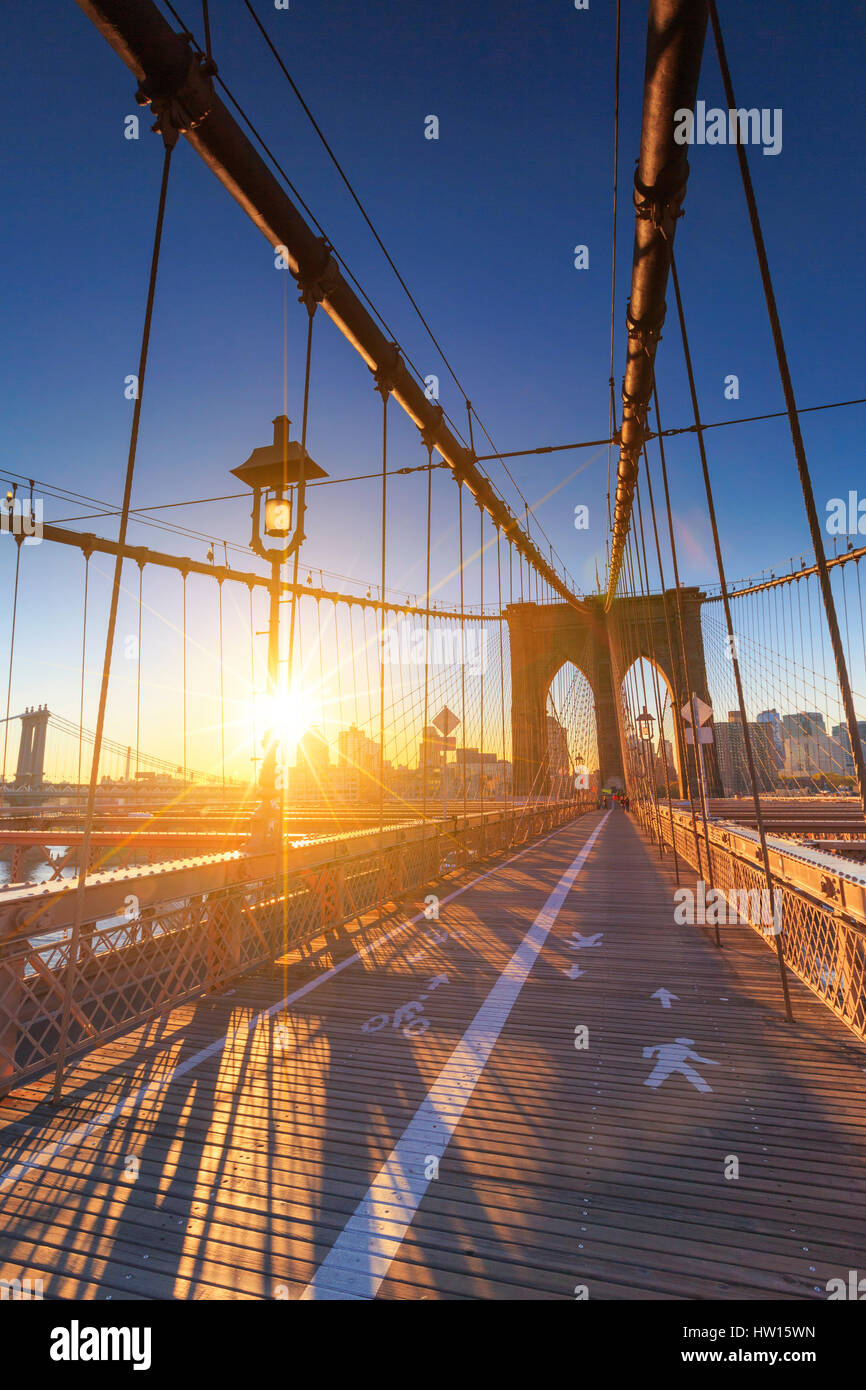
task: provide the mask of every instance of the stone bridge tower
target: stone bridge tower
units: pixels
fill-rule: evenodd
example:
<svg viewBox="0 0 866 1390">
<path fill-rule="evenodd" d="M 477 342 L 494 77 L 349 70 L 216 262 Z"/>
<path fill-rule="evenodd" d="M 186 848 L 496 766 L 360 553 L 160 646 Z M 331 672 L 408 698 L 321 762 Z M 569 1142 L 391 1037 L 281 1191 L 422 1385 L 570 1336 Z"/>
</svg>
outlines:
<svg viewBox="0 0 866 1390">
<path fill-rule="evenodd" d="M 626 766 L 621 685 L 630 666 L 641 657 L 656 661 L 677 710 L 687 699 L 689 687 L 680 650 L 676 590 L 660 595 L 617 599 L 606 614 L 602 597 L 589 597 L 579 604 L 537 605 L 525 602 L 508 606 L 505 615 L 510 630 L 514 785 L 515 795 L 543 794 L 546 789 L 547 738 L 546 711 L 548 693 L 555 674 L 569 661 L 586 677 L 594 696 L 602 786 L 622 785 Z M 702 593 L 698 588 L 681 589 L 686 653 L 692 688 L 703 701 L 709 701 L 701 622 Z M 678 769 L 688 769 L 689 785 L 697 793 L 697 774 L 693 748 L 686 747 L 679 717 L 675 719 Z M 718 778 L 713 747 L 705 748 L 705 763 L 710 793 L 718 794 Z"/>
<path fill-rule="evenodd" d="M 50 712 L 46 706 L 35 708 L 29 708 L 20 716 L 21 730 L 15 778 L 15 785 L 19 787 L 42 786 L 44 778 L 44 763 L 47 726 L 50 718 Z"/>
</svg>

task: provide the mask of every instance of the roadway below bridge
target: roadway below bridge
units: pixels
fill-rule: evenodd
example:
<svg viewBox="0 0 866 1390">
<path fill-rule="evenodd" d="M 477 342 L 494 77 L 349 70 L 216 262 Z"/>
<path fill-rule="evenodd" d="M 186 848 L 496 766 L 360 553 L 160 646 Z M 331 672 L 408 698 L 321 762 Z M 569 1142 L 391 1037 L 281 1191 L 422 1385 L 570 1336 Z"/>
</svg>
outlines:
<svg viewBox="0 0 866 1390">
<path fill-rule="evenodd" d="M 486 870 L 457 876 L 442 886 L 438 922 L 422 915 L 361 923 L 342 935 L 338 957 L 321 941 L 86 1054 L 68 1073 L 64 1105 L 49 1107 L 50 1079 L 30 1083 L 0 1100 L 0 1192 L 6 1225 L 0 1245 L 0 1278 L 43 1279 L 45 1297 L 67 1298 L 825 1299 L 828 1281 L 861 1266 L 866 1220 L 865 1048 L 799 980 L 790 980 L 796 1023 L 784 1022 L 776 956 L 749 926 L 726 927 L 720 951 L 709 930 L 674 922 L 674 875 L 624 812 L 591 813 Z"/>
</svg>

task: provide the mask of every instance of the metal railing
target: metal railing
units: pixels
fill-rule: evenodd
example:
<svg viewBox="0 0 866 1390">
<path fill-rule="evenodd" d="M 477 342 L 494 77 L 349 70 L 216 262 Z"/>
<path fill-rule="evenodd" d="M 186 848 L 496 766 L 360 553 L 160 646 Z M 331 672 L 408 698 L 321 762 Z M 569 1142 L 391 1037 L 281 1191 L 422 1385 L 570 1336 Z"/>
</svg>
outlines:
<svg viewBox="0 0 866 1390">
<path fill-rule="evenodd" d="M 504 811 L 411 826 L 383 849 L 364 839 L 322 845 L 316 863 L 305 852 L 303 865 L 278 876 L 260 877 L 144 906 L 129 920 L 91 919 L 81 932 L 75 966 L 68 1055 L 78 1055 L 191 999 L 223 988 L 231 980 L 363 915 L 388 907 L 457 869 L 527 843 L 596 807 L 595 795 L 581 794 L 575 800 L 519 805 Z M 48 1070 L 56 1060 L 66 990 L 72 964 L 70 933 L 36 925 L 35 933 L 0 938 L 0 1095 Z"/>
<path fill-rule="evenodd" d="M 862 865 L 808 849 L 771 835 L 767 837 L 773 884 L 772 912 L 767 913 L 767 885 L 757 833 L 746 828 L 709 823 L 709 866 L 702 822 L 698 825 L 697 849 L 690 816 L 660 806 L 658 822 L 665 844 L 675 843 L 678 858 L 696 869 L 700 879 L 723 892 L 728 908 L 727 919 L 751 925 L 771 949 L 776 950 L 776 936 L 780 938 L 783 958 L 788 968 L 861 1039 L 866 1038 L 866 873 Z M 656 829 L 647 819 L 646 830 Z"/>
</svg>

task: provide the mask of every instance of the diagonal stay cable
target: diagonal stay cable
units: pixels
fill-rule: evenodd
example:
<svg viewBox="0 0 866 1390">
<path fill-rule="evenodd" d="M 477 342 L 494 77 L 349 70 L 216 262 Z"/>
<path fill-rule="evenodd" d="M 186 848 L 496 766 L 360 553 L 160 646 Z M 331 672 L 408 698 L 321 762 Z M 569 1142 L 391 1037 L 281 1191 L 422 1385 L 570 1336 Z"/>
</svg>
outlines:
<svg viewBox="0 0 866 1390">
<path fill-rule="evenodd" d="M 164 219 L 172 150 L 178 133 L 167 126 L 164 134 L 165 148 L 138 371 L 138 388 L 134 408 L 115 563 L 96 726 L 72 926 L 52 1100 L 55 1105 L 60 1101 L 64 1067 L 68 1048 L 72 997 L 76 982 L 78 954 L 94 817 L 96 793 L 120 590 L 137 448 L 141 410 Z"/>
<path fill-rule="evenodd" d="M 445 351 L 389 252 L 329 142 L 291 75 L 250 0 L 244 0 L 244 4 L 300 104 L 355 204 L 443 362 L 465 402 L 469 405 L 469 396 L 459 379 Z M 506 473 L 525 505 L 529 505 L 511 472 L 503 462 Z M 474 414 L 491 447 L 495 451 L 495 444 L 475 411 Z M 535 519 L 548 544 L 550 540 L 536 515 Z"/>
</svg>

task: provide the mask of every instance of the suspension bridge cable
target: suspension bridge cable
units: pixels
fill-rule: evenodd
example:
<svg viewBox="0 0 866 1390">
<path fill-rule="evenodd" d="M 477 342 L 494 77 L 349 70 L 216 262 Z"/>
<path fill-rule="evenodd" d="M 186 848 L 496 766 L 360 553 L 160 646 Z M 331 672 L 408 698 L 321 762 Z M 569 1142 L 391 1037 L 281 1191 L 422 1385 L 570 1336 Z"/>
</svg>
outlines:
<svg viewBox="0 0 866 1390">
<path fill-rule="evenodd" d="M 687 756 L 680 718 L 681 685 L 678 678 L 679 669 L 675 659 L 675 652 L 671 629 L 661 550 L 648 455 L 644 444 L 644 468 L 660 582 L 667 648 L 670 658 L 672 697 L 672 719 L 674 739 L 679 755 L 679 775 L 681 783 L 680 795 L 684 794 L 689 800 L 698 865 L 701 863 L 694 808 L 688 776 Z M 671 836 L 676 857 L 675 830 L 671 814 Z"/>
<path fill-rule="evenodd" d="M 614 436 L 607 438 L 577 441 L 564 444 L 542 446 L 494 454 L 476 456 L 476 462 L 484 462 L 496 459 L 527 457 L 608 445 L 618 442 Z M 704 431 L 736 425 L 784 418 L 788 417 L 788 411 L 779 411 L 706 423 L 702 427 Z M 798 414 L 812 413 L 866 404 L 866 397 L 845 400 L 798 408 Z M 663 431 L 664 438 L 696 433 L 694 424 L 686 426 L 671 427 Z M 645 439 L 650 440 L 659 437 L 656 432 L 647 432 Z"/>
<path fill-rule="evenodd" d="M 141 700 L 141 657 L 142 633 L 143 565 L 139 564 L 138 619 L 137 648 L 136 704 L 136 759 L 135 768 L 137 777 L 139 772 L 140 754 L 140 722 Z"/>
<path fill-rule="evenodd" d="M 250 1 L 244 0 L 245 6 L 283 74 L 302 107 L 327 153 L 395 276 L 440 356 L 446 368 L 465 401 L 470 414 L 470 431 L 472 408 L 467 393 L 455 372 L 448 357 L 375 227 L 363 204 L 308 105 L 304 99 L 264 26 Z M 503 464 L 506 472 L 522 500 L 526 500 L 509 469 Z M 476 418 L 491 446 L 495 451 L 495 445 L 476 412 Z M 550 542 L 543 527 L 536 516 L 536 521 L 542 534 Z M 474 442 L 470 442 L 470 447 L 474 455 Z"/>
<path fill-rule="evenodd" d="M 249 585 L 249 623 L 250 645 L 250 699 L 252 750 L 251 759 L 254 783 L 258 781 L 258 746 L 256 730 L 255 679 L 255 631 L 253 607 L 253 586 Z"/>
<path fill-rule="evenodd" d="M 432 470 L 427 471 L 426 526 L 425 619 L 424 703 L 422 738 L 422 819 L 426 820 L 427 792 L 429 749 L 427 736 L 429 707 L 428 701 L 430 644 L 429 646 L 431 555 L 432 478 Z M 433 447 L 432 442 L 427 444 L 428 454 L 428 461 L 432 463 L 432 453 Z"/>
<path fill-rule="evenodd" d="M 694 415 L 708 510 L 719 577 L 733 671 L 743 732 L 743 738 L 751 786 L 764 870 L 771 904 L 773 900 L 774 884 L 758 787 L 757 776 L 734 631 L 712 488 L 700 419 L 700 414 L 675 254 L 672 246 L 670 264 L 687 374 Z M 786 1017 L 789 1022 L 794 1022 L 780 931 L 775 937 Z M 698 736 L 697 719 L 693 723 L 696 746 Z"/>
<path fill-rule="evenodd" d="M 56 1069 L 52 1097 L 54 1104 L 59 1102 L 68 1047 L 72 997 L 76 982 L 80 936 L 92 836 L 99 762 L 105 720 L 112 654 L 113 650 L 138 439 L 141 409 L 146 370 L 172 151 L 178 133 L 165 121 L 163 125 L 164 157 L 137 378 L 138 390 L 135 399 L 111 598 L 87 803 L 68 960 L 66 985 L 59 1033 Z"/>
<path fill-rule="evenodd" d="M 461 660 L 460 668 L 461 682 L 461 728 L 462 748 L 463 810 L 464 831 L 465 831 L 468 817 L 466 775 L 467 764 L 466 759 L 466 711 L 465 688 L 465 660 Z M 460 627 L 461 641 L 465 641 L 465 624 L 463 620 L 464 602 L 464 554 L 462 481 L 458 479 L 458 526 L 459 548 L 459 577 L 461 622 Z"/>
<path fill-rule="evenodd" d="M 484 658 L 482 654 L 480 676 L 480 722 L 479 745 L 479 783 L 480 807 L 482 819 L 481 824 L 481 854 L 484 855 L 484 756 Z M 480 570 L 479 582 L 481 611 L 483 612 L 484 592 L 484 508 L 479 504 L 480 532 L 479 560 Z M 465 665 L 466 658 L 464 630 L 462 637 L 463 645 L 462 659 Z M 482 628 L 482 634 L 486 636 L 486 632 Z"/>
<path fill-rule="evenodd" d="M 2 776 L 0 780 L 0 804 L 5 800 L 7 756 L 11 701 L 11 694 L 15 641 L 20 568 L 21 547 L 23 542 L 23 536 L 19 534 L 15 536 L 16 542 L 16 557 L 9 653 L 9 666 L 7 684 L 6 711 L 4 726 L 4 738 Z"/>
<path fill-rule="evenodd" d="M 288 687 L 291 692 L 293 677 L 293 659 L 295 626 L 298 595 L 297 587 L 300 550 L 305 538 L 304 530 L 306 475 L 306 447 L 310 388 L 313 327 L 316 305 L 314 300 L 306 299 L 308 316 L 306 343 L 301 443 L 300 477 L 297 494 L 297 513 L 294 538 L 292 543 L 293 557 L 289 644 L 288 651 Z M 287 435 L 283 440 L 284 454 L 284 472 L 287 441 Z M 287 348 L 283 359 L 287 364 Z"/>
<path fill-rule="evenodd" d="M 466 400 L 466 395 L 444 351 L 386 247 L 338 159 L 257 14 L 249 0 L 244 0 L 244 4 L 309 120 L 345 186 L 406 295 L 458 388 Z"/>
<path fill-rule="evenodd" d="M 612 236 L 609 384 L 610 390 L 609 431 L 611 438 L 608 444 L 607 469 L 607 495 L 608 529 L 612 529 L 612 518 L 610 506 L 611 450 L 616 421 L 614 387 L 615 308 L 616 300 L 616 253 L 618 197 L 618 152 L 619 130 L 620 74 L 621 24 L 621 0 L 617 0 L 616 12 L 615 61 L 615 96 L 613 154 Z"/>
<path fill-rule="evenodd" d="M 656 652 L 654 625 L 648 621 L 654 658 L 652 669 L 666 791 L 671 830 L 671 842 L 676 880 L 680 884 L 679 860 L 674 829 L 670 774 L 667 752 L 667 741 L 664 728 L 664 710 L 661 700 L 659 674 Z M 635 492 L 637 504 L 641 549 L 643 557 L 643 570 L 646 582 L 646 593 L 649 594 L 649 570 L 640 491 L 641 481 L 638 477 Z M 669 655 L 673 666 L 666 596 L 662 591 L 661 604 L 665 622 L 665 631 Z M 648 466 L 644 447 L 644 473 L 648 478 Z"/>
<path fill-rule="evenodd" d="M 651 654 L 651 673 L 659 730 L 661 757 L 672 825 L 672 809 L 659 678 L 659 669 L 655 633 L 655 623 L 650 612 L 648 561 L 638 480 L 635 490 L 635 500 L 637 505 L 638 531 L 635 537 L 635 559 L 646 617 L 647 648 Z M 654 763 L 651 780 L 651 789 L 654 794 L 658 814 L 658 799 Z M 664 842 L 660 816 L 658 816 L 658 829 L 661 851 Z M 662 595 L 661 603 L 663 609 L 666 601 Z M 676 848 L 674 842 L 673 846 L 676 863 Z"/>
<path fill-rule="evenodd" d="M 187 783 L 187 639 L 187 575 L 185 571 L 182 576 L 182 708 L 183 752 L 183 783 Z"/>
<path fill-rule="evenodd" d="M 218 580 L 218 636 L 219 658 L 219 690 L 220 726 L 221 781 L 224 788 L 225 785 L 225 729 L 224 706 L 224 671 L 222 582 Z"/>
<path fill-rule="evenodd" d="M 385 785 L 385 597 L 387 542 L 387 517 L 388 405 L 390 397 L 390 387 L 383 378 L 378 383 L 382 398 L 382 462 L 381 485 L 381 555 L 380 584 L 381 608 L 379 654 L 379 691 L 380 709 L 379 732 L 379 843 L 380 856 L 378 914 L 380 921 L 383 912 L 385 889 L 384 823 Z"/>
<path fill-rule="evenodd" d="M 676 597 L 678 628 L 685 680 L 685 702 L 690 703 L 693 687 L 687 646 L 686 642 L 682 592 L 673 522 L 673 516 L 661 422 L 657 382 L 653 379 L 654 407 L 659 428 L 658 441 Z M 707 863 L 707 874 L 711 887 L 715 887 L 708 832 L 708 821 L 703 795 L 703 786 L 698 769 L 698 744 L 694 744 L 694 780 L 691 772 L 682 711 L 678 700 L 675 720 L 681 742 L 682 758 L 681 765 L 684 770 L 684 782 L 690 802 L 695 840 L 698 873 L 702 875 L 700 846 L 697 836 L 697 824 L 692 787 L 697 784 L 702 811 L 703 829 Z"/>
<path fill-rule="evenodd" d="M 89 589 L 89 568 L 90 558 L 89 554 L 85 554 L 85 574 L 84 581 L 81 664 L 79 714 L 78 753 L 77 776 L 77 790 L 76 801 L 80 805 L 82 785 L 83 717 L 84 713 L 85 679 L 88 593 Z"/>
<path fill-rule="evenodd" d="M 856 769 L 861 803 L 866 816 L 866 763 L 851 690 L 845 653 L 843 648 L 814 495 L 812 481 L 799 422 L 798 413 L 759 214 L 744 144 L 736 144 L 738 161 L 772 334 L 808 523 L 817 565 L 821 590 Z M 736 110 L 733 88 L 715 0 L 709 0 L 709 10 L 721 73 L 729 109 Z"/>
<path fill-rule="evenodd" d="M 222 79 L 218 78 L 219 83 L 245 123 L 268 157 L 278 173 L 328 244 L 333 255 L 337 258 L 358 291 L 382 326 L 390 340 L 397 345 L 407 364 L 415 374 L 417 380 L 423 384 L 424 378 L 394 333 L 363 289 L 344 261 L 333 248 L 322 227 L 305 203 L 268 146 L 231 93 Z M 201 49 L 191 32 L 169 0 L 163 1 L 200 53 Z M 522 501 L 526 503 L 525 497 L 507 466 L 503 464 L 506 472 Z M 462 435 L 447 411 L 442 410 L 444 417 L 464 444 Z M 482 429 L 491 447 L 495 451 L 495 444 L 476 412 L 475 417 Z M 437 341 L 432 338 L 449 371 L 453 375 L 450 364 L 442 353 Z M 544 538 L 550 541 L 533 508 L 533 514 Z M 464 399 L 468 399 L 467 394 L 455 376 L 455 381 Z M 419 312 L 419 317 L 429 333 L 429 327 Z M 490 458 L 501 458 L 497 451 Z"/>
<path fill-rule="evenodd" d="M 506 812 L 508 808 L 507 780 L 505 771 L 506 755 L 505 710 L 504 683 L 504 628 L 501 624 L 499 629 L 500 645 L 500 695 L 501 717 L 502 758 L 503 766 L 502 775 L 503 789 L 503 796 Z M 497 524 L 496 529 L 497 576 L 497 586 L 499 610 L 502 611 L 502 588 L 500 534 L 500 529 Z M 512 803 L 513 801 L 513 784 L 512 786 Z"/>
</svg>

